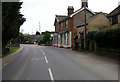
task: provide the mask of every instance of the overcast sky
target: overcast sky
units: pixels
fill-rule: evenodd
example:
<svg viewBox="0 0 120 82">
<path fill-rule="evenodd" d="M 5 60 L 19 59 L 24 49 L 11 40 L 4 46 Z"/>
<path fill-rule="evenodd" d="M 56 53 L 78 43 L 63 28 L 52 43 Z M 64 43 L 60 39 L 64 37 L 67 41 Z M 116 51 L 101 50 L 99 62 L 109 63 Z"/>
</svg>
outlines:
<svg viewBox="0 0 120 82">
<path fill-rule="evenodd" d="M 80 7 L 81 9 L 81 0 L 20 0 L 22 3 L 23 1 L 23 3 L 22 7 L 21 12 L 24 16 L 26 18 L 26 22 L 21 26 L 21 29 L 23 29 L 23 33 L 27 33 L 32 34 L 32 31 L 34 35 L 37 32 L 35 31 L 39 31 L 39 21 L 40 23 L 41 30 L 42 32 L 47 31 L 54 31 L 55 27 L 54 26 L 55 15 L 57 14 L 58 15 L 67 15 L 67 10 L 68 6 L 73 6 L 75 11 L 79 9 Z M 92 11 L 97 12 L 102 12 L 100 11 L 107 13 L 109 13 L 117 7 L 118 5 L 119 0 L 88 0 L 88 6 Z"/>
</svg>

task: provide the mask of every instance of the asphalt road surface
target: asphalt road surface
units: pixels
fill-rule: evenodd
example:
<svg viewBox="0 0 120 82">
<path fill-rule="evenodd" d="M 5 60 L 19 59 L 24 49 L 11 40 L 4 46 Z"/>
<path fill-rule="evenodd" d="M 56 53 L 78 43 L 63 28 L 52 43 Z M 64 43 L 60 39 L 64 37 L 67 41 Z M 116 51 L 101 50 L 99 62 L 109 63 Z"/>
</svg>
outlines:
<svg viewBox="0 0 120 82">
<path fill-rule="evenodd" d="M 10 63 L 3 68 L 2 71 L 2 75 L 3 80 L 118 80 L 118 67 L 117 63 L 116 63 L 111 60 L 101 57 L 90 54 L 85 54 L 80 52 L 72 51 L 71 49 L 55 48 L 57 47 L 45 46 L 27 45 L 20 45 L 24 47 L 24 48 L 22 52 L 18 54 L 19 56 Z"/>
</svg>

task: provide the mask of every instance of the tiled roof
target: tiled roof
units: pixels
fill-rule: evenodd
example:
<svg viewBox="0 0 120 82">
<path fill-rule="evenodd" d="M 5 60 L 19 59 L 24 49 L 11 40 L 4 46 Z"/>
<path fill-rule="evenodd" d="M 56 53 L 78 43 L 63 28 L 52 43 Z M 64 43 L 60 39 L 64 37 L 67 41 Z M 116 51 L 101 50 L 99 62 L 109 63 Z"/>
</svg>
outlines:
<svg viewBox="0 0 120 82">
<path fill-rule="evenodd" d="M 101 12 L 99 13 L 98 13 L 95 15 L 91 17 L 87 20 L 86 21 L 87 26 L 88 24 L 88 23 L 94 19 L 101 13 L 104 15 L 105 14 Z M 77 28 L 81 27 L 85 25 L 85 23 L 81 23 L 81 24 L 77 26 Z"/>
<path fill-rule="evenodd" d="M 109 17 L 120 14 L 120 5 L 111 12 L 106 16 Z"/>
<path fill-rule="evenodd" d="M 56 15 L 56 18 L 58 22 L 59 22 L 68 16 L 58 15 Z"/>
<path fill-rule="evenodd" d="M 84 10 L 85 8 L 83 8 L 85 7 L 81 8 L 73 13 L 73 14 L 67 16 L 61 15 L 56 15 L 56 18 L 58 22 L 61 22 L 71 17 L 72 17 L 78 13 Z M 87 7 L 86 8 L 89 12 L 90 12 L 95 15 L 96 13 L 91 10 Z"/>
<path fill-rule="evenodd" d="M 84 7 L 78 10 L 69 16 L 72 17 L 78 13 L 84 10 L 85 8 Z M 93 14 L 96 14 L 94 12 L 87 7 L 86 8 L 87 10 Z"/>
<path fill-rule="evenodd" d="M 61 22 L 71 17 L 69 16 L 67 16 L 60 21 Z"/>
</svg>

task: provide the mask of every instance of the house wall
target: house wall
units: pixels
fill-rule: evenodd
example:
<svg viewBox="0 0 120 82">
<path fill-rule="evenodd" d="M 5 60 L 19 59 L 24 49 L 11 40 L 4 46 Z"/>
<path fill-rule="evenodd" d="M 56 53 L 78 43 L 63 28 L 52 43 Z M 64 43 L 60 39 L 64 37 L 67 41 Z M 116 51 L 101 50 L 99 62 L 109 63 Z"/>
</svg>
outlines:
<svg viewBox="0 0 120 82">
<path fill-rule="evenodd" d="M 82 23 L 84 23 L 84 18 L 85 20 L 84 14 L 84 10 L 80 12 L 74 16 L 73 21 L 74 23 L 73 24 L 74 28 Z M 88 11 L 86 11 L 86 18 L 87 20 L 90 16 L 94 15 Z"/>
<path fill-rule="evenodd" d="M 120 13 L 118 16 L 118 23 L 117 24 L 113 24 L 112 26 L 112 17 L 109 17 L 111 24 L 110 28 L 116 28 L 120 26 Z"/>
<path fill-rule="evenodd" d="M 68 21 L 68 28 L 70 31 L 71 25 L 71 18 L 69 18 Z"/>
<path fill-rule="evenodd" d="M 58 45 L 58 33 L 54 33 L 53 36 L 53 46 L 57 47 Z"/>
<path fill-rule="evenodd" d="M 55 27 L 55 32 L 59 32 L 59 24 L 60 23 L 56 22 Z"/>
<path fill-rule="evenodd" d="M 80 36 L 80 32 L 83 32 L 84 34 L 85 26 L 83 26 L 78 28 L 77 29 L 77 34 L 78 38 L 82 38 Z M 86 27 L 88 30 L 88 25 Z M 88 34 L 88 31 L 87 32 Z"/>
<path fill-rule="evenodd" d="M 65 39 L 67 42 L 68 43 L 63 43 L 62 46 L 64 48 L 71 48 L 71 31 L 68 32 L 70 33 L 64 33 L 64 35 L 62 39 L 63 39 L 63 42 L 65 42 Z M 65 38 L 64 40 L 64 36 L 66 36 L 66 39 Z"/>
<path fill-rule="evenodd" d="M 112 24 L 112 18 L 109 18 L 110 22 L 111 26 Z"/>
<path fill-rule="evenodd" d="M 69 48 L 72 46 L 71 38 L 72 36 L 72 32 L 74 31 L 71 31 L 73 26 L 73 20 L 72 19 L 74 18 L 69 18 L 68 20 L 67 18 L 68 22 L 68 28 L 66 28 L 66 20 L 62 21 L 60 24 L 59 22 L 59 31 L 58 30 L 57 28 L 57 32 L 63 32 L 64 31 L 68 30 L 69 31 L 67 36 L 66 32 L 61 34 L 58 34 L 58 39 L 57 37 L 58 41 L 54 42 L 57 43 L 57 44 L 58 47 Z M 63 29 L 61 29 L 61 24 L 63 23 Z M 57 22 L 56 25 L 57 27 Z M 65 38 L 66 36 L 66 40 Z M 62 42 L 61 43 L 61 41 L 62 41 Z M 66 42 L 68 43 L 65 43 Z M 56 46 L 56 45 L 55 45 L 55 46 Z"/>
<path fill-rule="evenodd" d="M 111 24 L 109 19 L 102 14 L 99 14 L 97 17 L 88 23 L 88 31 L 96 31 L 110 27 L 110 23 Z"/>
<path fill-rule="evenodd" d="M 74 43 L 74 38 L 76 35 L 76 29 L 74 28 L 72 28 L 71 33 L 71 42 L 72 48 Z"/>
<path fill-rule="evenodd" d="M 118 16 L 118 23 L 120 23 L 120 13 Z"/>
<path fill-rule="evenodd" d="M 60 47 L 61 42 L 60 41 L 60 37 L 61 39 L 60 34 L 58 34 L 58 47 Z"/>
<path fill-rule="evenodd" d="M 61 30 L 61 23 L 59 23 L 59 33 Z"/>
<path fill-rule="evenodd" d="M 63 21 L 63 30 L 66 30 L 65 21 Z"/>
</svg>

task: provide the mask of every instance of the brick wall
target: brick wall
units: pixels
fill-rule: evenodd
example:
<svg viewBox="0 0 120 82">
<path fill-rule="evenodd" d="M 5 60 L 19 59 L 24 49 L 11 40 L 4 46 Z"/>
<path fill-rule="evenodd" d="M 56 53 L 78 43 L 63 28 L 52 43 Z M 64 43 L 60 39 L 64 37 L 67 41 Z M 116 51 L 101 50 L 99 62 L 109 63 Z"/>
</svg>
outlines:
<svg viewBox="0 0 120 82">
<path fill-rule="evenodd" d="M 56 21 L 55 28 L 55 32 L 59 32 L 60 30 L 60 24 L 57 22 Z"/>
<path fill-rule="evenodd" d="M 74 16 L 73 20 L 74 22 L 73 27 L 74 25 L 74 28 L 80 24 L 80 23 L 84 23 L 84 18 L 85 20 L 84 15 L 84 11 L 83 11 L 81 12 L 80 12 Z M 86 18 L 87 20 L 90 16 L 94 15 L 92 14 L 88 11 L 86 11 Z"/>
</svg>

